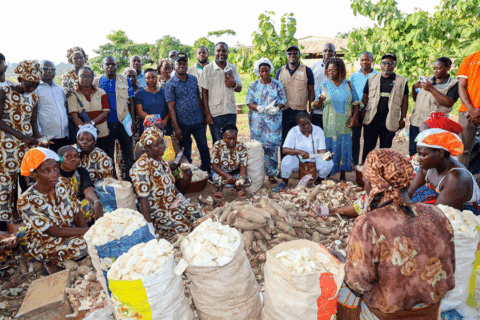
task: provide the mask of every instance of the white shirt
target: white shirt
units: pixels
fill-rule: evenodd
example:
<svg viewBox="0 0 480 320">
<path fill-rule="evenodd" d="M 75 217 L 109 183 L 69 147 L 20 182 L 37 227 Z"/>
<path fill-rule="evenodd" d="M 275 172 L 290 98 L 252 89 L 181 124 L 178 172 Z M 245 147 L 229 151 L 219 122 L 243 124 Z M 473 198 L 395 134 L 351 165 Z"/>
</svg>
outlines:
<svg viewBox="0 0 480 320">
<path fill-rule="evenodd" d="M 321 62 L 318 62 L 311 68 L 314 75 L 314 82 L 315 80 L 314 87 L 314 91 L 316 95 L 317 90 L 321 83 L 328 79 L 326 78 L 325 73 L 325 64 L 323 61 L 319 61 Z M 313 113 L 316 114 L 323 114 L 323 110 L 319 110 L 315 109 Z"/>
<path fill-rule="evenodd" d="M 297 125 L 291 129 L 288 133 L 284 143 L 282 147 L 288 148 L 305 151 L 310 154 L 314 154 L 318 153 L 318 150 L 326 150 L 325 137 L 323 130 L 319 126 L 312 125 L 312 133 L 307 137 L 301 133 L 300 127 Z"/>
<path fill-rule="evenodd" d="M 0 87 L 7 86 L 9 86 L 8 80 L 4 81 L 6 82 L 0 82 Z"/>
<path fill-rule="evenodd" d="M 51 86 L 46 83 L 41 81 L 35 92 L 38 96 L 38 122 L 42 135 L 54 135 L 56 139 L 64 138 L 68 136 L 68 121 L 67 110 L 65 106 L 66 98 L 63 89 L 54 82 Z"/>
</svg>

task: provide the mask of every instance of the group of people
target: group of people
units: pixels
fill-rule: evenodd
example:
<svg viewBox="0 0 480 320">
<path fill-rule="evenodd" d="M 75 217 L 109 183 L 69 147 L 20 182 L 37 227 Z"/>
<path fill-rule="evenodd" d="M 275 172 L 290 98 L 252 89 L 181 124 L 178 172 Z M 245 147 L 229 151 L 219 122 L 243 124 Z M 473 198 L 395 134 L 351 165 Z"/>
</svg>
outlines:
<svg viewBox="0 0 480 320">
<path fill-rule="evenodd" d="M 346 265 L 346 283 L 339 296 L 339 313 L 346 319 L 392 319 L 408 312 L 415 319 L 433 319 L 441 299 L 454 285 L 455 260 L 451 227 L 442 212 L 429 204 L 442 204 L 480 214 L 480 191 L 475 178 L 468 170 L 469 156 L 480 117 L 480 93 L 479 52 L 467 57 L 460 66 L 457 81 L 449 76 L 452 60 L 442 57 L 433 63 L 434 76 L 414 82 L 412 91 L 415 107 L 410 120 L 409 159 L 391 149 L 395 132 L 406 127 L 409 90 L 407 78 L 394 73 L 398 58 L 391 51 L 381 56 L 381 73 L 373 69 L 373 54 L 366 52 L 360 55 L 361 68 L 347 80 L 345 62 L 335 56 L 334 44 L 326 44 L 322 60 L 310 68 L 300 63 L 300 49 L 293 44 L 286 49 L 288 63 L 275 72 L 272 62 L 264 57 L 255 63 L 254 72 L 260 77 L 248 87 L 247 102 L 251 138 L 261 142 L 264 150 L 265 174 L 275 184 L 279 164 L 282 181 L 277 189 L 287 188 L 290 175 L 306 163 L 313 165 L 316 184 L 338 171 L 342 180 L 355 164 L 364 163 L 363 174 L 367 195 L 350 208 L 332 208 L 332 212 L 358 217 L 350 237 Z M 74 68 L 63 76 L 61 87 L 54 82 L 55 66 L 49 61 L 23 61 L 14 69 L 19 83 L 5 81 L 6 58 L 0 53 L 0 220 L 13 221 L 18 213 L 26 224 L 24 232 L 29 254 L 53 271 L 67 260 L 79 259 L 87 254 L 83 236 L 93 222 L 104 214 L 94 187 L 98 181 L 111 177 L 132 181 L 141 212 L 161 237 L 190 230 L 201 212 L 183 196 L 193 176 L 190 167 L 181 164 L 192 162 L 192 135 L 196 142 L 201 158 L 201 170 L 208 172 L 216 188 L 215 198 L 223 199 L 223 188 L 230 187 L 237 196 L 246 197 L 244 187 L 250 184 L 247 145 L 237 139 L 235 92 L 243 90 L 237 67 L 228 62 L 228 44 L 221 42 L 215 45 L 215 59 L 210 64 L 208 48 L 200 47 L 196 50 L 197 63 L 189 68 L 187 54 L 173 51 L 154 68 L 142 69 L 142 58 L 134 55 L 124 73 L 117 73 L 116 58 L 107 55 L 102 62 L 103 75 L 97 76 L 86 64 L 88 57 L 80 46 L 69 49 L 66 56 Z M 458 124 L 447 117 L 458 97 L 462 100 Z M 122 166 L 113 163 L 121 149 L 125 175 L 121 175 Z M 208 124 L 213 144 L 211 156 L 206 137 Z M 359 158 L 362 128 L 364 137 L 362 162 Z M 17 185 L 21 186 L 23 193 L 17 200 Z M 397 291 L 400 279 L 406 285 Z M 379 139 L 381 150 L 374 150 Z"/>
</svg>

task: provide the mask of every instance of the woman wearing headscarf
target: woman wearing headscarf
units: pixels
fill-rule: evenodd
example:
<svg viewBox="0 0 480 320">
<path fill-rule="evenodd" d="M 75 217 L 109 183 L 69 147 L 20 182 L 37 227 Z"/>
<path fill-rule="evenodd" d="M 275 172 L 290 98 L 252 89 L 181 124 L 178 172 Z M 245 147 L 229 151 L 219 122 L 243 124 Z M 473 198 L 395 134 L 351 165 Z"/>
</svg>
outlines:
<svg viewBox="0 0 480 320">
<path fill-rule="evenodd" d="M 130 171 L 130 175 L 137 195 L 139 198 L 141 212 L 149 223 L 153 223 L 156 231 L 162 237 L 168 237 L 177 233 L 188 232 L 192 230 L 194 221 L 200 217 L 199 210 L 185 199 L 175 186 L 175 180 L 170 169 L 168 162 L 162 157 L 165 151 L 165 144 L 163 138 L 163 132 L 155 126 L 151 126 L 145 130 L 140 139 L 140 145 L 144 148 L 145 152 L 135 163 Z"/>
<path fill-rule="evenodd" d="M 87 255 L 87 245 L 82 236 L 89 230 L 80 209 L 80 204 L 76 198 L 71 187 L 64 182 L 59 180 L 59 167 L 60 157 L 51 150 L 39 147 L 31 149 L 26 153 L 21 165 L 21 176 L 30 176 L 37 182 L 21 195 L 18 201 L 18 209 L 26 225 L 25 237 L 27 244 L 28 251 L 33 258 L 46 264 L 47 269 L 50 273 L 58 271 L 58 266 L 63 267 L 66 260 L 77 260 Z"/>
<path fill-rule="evenodd" d="M 434 128 L 425 130 L 418 135 L 416 140 L 419 165 L 418 171 L 409 189 L 409 194 L 412 198 L 412 202 L 418 202 L 434 204 L 441 204 L 461 210 L 470 210 L 476 215 L 480 215 L 480 189 L 471 173 L 461 164 L 454 157 L 462 154 L 464 148 L 461 139 L 457 134 L 441 129 Z"/>
<path fill-rule="evenodd" d="M 102 205 L 95 191 L 93 182 L 90 178 L 89 172 L 84 168 L 80 167 L 80 155 L 77 149 L 72 146 L 65 146 L 58 149 L 58 154 L 63 160 L 60 165 L 60 180 L 65 182 L 71 186 L 74 192 L 74 194 L 81 203 L 80 209 L 88 225 L 92 225 L 94 221 L 103 216 L 103 210 Z"/>
<path fill-rule="evenodd" d="M 362 106 L 361 101 L 353 84 L 346 80 L 347 73 L 345 65 L 342 59 L 338 58 L 330 58 L 326 64 L 325 70 L 328 80 L 321 83 L 316 92 L 316 99 L 314 105 L 316 109 L 323 109 L 323 129 L 325 133 L 326 145 L 326 149 L 333 154 L 333 158 L 334 166 L 331 174 L 336 172 L 340 172 L 340 180 L 345 181 L 346 179 L 345 172 L 352 172 L 352 128 L 354 121 L 358 116 L 359 106 Z"/>
<path fill-rule="evenodd" d="M 75 68 L 67 72 L 62 76 L 62 86 L 67 97 L 68 98 L 75 90 L 79 80 L 78 72 L 85 64 L 88 60 L 88 57 L 82 48 L 77 46 L 72 48 L 68 49 L 66 57 L 67 57 L 69 63 L 73 65 Z"/>
<path fill-rule="evenodd" d="M 169 59 L 160 59 L 158 63 L 157 62 L 157 67 L 156 71 L 159 76 L 159 84 L 160 88 L 164 89 L 167 81 L 170 80 L 172 71 L 173 70 L 172 63 Z"/>
<path fill-rule="evenodd" d="M 0 88 L 0 220 L 12 221 L 14 216 L 13 212 L 16 212 L 14 200 L 17 189 L 18 173 L 19 175 L 22 159 L 29 148 L 37 144 L 37 138 L 41 137 L 37 127 L 37 105 L 38 97 L 34 92 L 41 80 L 44 71 L 36 61 L 27 60 L 19 63 L 14 71 L 18 76 L 18 84 L 10 86 L 4 86 Z"/>
<path fill-rule="evenodd" d="M 107 95 L 103 89 L 94 87 L 92 84 L 95 76 L 93 70 L 85 66 L 78 70 L 79 81 L 68 99 L 68 113 L 78 129 L 82 125 L 89 124 L 93 125 L 98 130 L 97 137 L 97 144 L 102 150 L 106 149 L 107 138 L 109 134 L 107 119 L 110 109 Z M 83 109 L 91 120 L 91 122 L 83 122 L 81 116 Z"/>
<path fill-rule="evenodd" d="M 276 183 L 275 177 L 277 172 L 278 162 L 278 149 L 281 145 L 282 137 L 282 112 L 280 111 L 284 106 L 286 102 L 286 95 L 282 83 L 270 77 L 274 70 L 273 65 L 268 58 L 261 58 L 255 64 L 254 73 L 261 78 L 250 85 L 247 95 L 246 102 L 250 110 L 249 112 L 250 138 L 259 141 L 263 144 L 264 153 L 265 173 L 269 178 L 269 183 Z"/>
<path fill-rule="evenodd" d="M 340 290 L 337 315 L 339 319 L 362 319 L 383 320 L 392 319 L 438 320 L 440 301 L 447 292 L 455 287 L 455 259 L 452 227 L 443 212 L 436 207 L 419 203 L 413 205 L 408 198 L 407 191 L 413 176 L 413 168 L 407 158 L 392 149 L 378 149 L 370 152 L 366 159 L 363 175 L 368 198 L 367 213 L 357 218 L 350 233 L 345 270 L 345 286 Z"/>
<path fill-rule="evenodd" d="M 97 182 L 106 178 L 113 178 L 113 163 L 111 158 L 101 149 L 95 146 L 97 137 L 96 128 L 90 124 L 85 124 L 87 125 L 80 126 L 77 135 L 77 144 L 80 151 L 80 166 L 87 170 L 89 173 L 91 181 L 95 184 Z"/>
</svg>

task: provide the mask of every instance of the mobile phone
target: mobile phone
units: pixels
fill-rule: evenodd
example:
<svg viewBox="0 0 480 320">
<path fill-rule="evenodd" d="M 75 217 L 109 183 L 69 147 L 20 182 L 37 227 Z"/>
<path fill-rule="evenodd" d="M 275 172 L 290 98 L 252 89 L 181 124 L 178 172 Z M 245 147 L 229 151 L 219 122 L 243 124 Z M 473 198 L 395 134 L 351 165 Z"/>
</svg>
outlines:
<svg viewBox="0 0 480 320">
<path fill-rule="evenodd" d="M 7 221 L 0 221 L 0 231 L 8 232 L 8 225 Z"/>
<path fill-rule="evenodd" d="M 425 76 L 420 76 L 419 79 L 420 82 L 427 82 L 427 77 Z"/>
</svg>

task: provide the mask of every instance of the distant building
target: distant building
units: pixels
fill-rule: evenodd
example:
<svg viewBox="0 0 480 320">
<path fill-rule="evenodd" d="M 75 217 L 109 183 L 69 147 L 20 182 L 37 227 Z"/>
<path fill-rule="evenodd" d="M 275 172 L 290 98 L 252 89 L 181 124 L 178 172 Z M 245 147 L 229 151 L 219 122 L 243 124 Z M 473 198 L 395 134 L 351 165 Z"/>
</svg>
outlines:
<svg viewBox="0 0 480 320">
<path fill-rule="evenodd" d="M 348 39 L 342 39 L 325 37 L 315 36 L 311 36 L 299 39 L 298 40 L 298 45 L 305 47 L 301 51 L 305 58 L 306 59 L 323 59 L 323 49 L 326 43 L 334 43 L 336 50 L 336 57 L 342 57 L 345 55 L 342 52 L 341 48 L 347 48 Z"/>
</svg>

